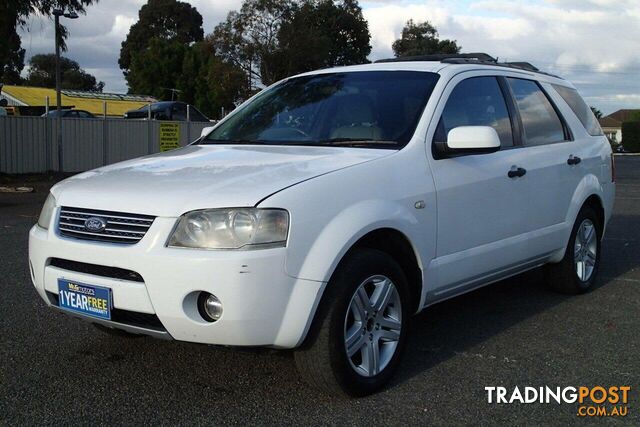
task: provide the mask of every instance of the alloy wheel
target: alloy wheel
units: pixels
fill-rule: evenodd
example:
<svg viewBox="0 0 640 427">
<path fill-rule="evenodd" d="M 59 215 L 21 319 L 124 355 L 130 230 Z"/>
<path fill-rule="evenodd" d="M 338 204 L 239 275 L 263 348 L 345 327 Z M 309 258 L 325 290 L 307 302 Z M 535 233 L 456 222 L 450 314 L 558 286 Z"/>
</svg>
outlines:
<svg viewBox="0 0 640 427">
<path fill-rule="evenodd" d="M 402 310 L 400 298 L 397 288 L 391 279 L 382 275 L 377 275 L 368 278 L 359 285 L 352 297 L 345 317 L 344 330 L 344 341 L 347 357 L 352 368 L 361 376 L 370 377 L 377 375 L 389 364 L 398 346 L 402 325 Z"/>
<path fill-rule="evenodd" d="M 595 268 L 597 257 L 597 233 L 594 223 L 589 219 L 584 219 L 577 230 L 574 246 L 574 262 L 576 274 L 580 280 L 584 282 L 588 281 L 591 277 Z"/>
</svg>

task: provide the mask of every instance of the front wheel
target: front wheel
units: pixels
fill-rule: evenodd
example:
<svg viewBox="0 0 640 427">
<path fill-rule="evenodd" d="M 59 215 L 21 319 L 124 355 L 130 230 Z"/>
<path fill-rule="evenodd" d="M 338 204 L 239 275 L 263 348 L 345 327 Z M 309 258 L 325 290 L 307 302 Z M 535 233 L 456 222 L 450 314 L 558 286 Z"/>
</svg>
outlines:
<svg viewBox="0 0 640 427">
<path fill-rule="evenodd" d="M 363 396 L 377 391 L 388 382 L 397 366 L 404 348 L 410 312 L 409 308 L 407 280 L 401 268 L 391 257 L 380 251 L 369 249 L 358 249 L 343 261 L 330 281 L 305 344 L 295 354 L 296 365 L 303 378 L 314 387 L 335 395 Z"/>
<path fill-rule="evenodd" d="M 552 289 L 567 294 L 577 294 L 586 292 L 593 286 L 599 268 L 601 247 L 602 227 L 601 221 L 593 208 L 587 206 L 582 208 L 577 217 L 568 243 L 564 258 L 557 264 L 547 265 L 548 281 Z"/>
</svg>

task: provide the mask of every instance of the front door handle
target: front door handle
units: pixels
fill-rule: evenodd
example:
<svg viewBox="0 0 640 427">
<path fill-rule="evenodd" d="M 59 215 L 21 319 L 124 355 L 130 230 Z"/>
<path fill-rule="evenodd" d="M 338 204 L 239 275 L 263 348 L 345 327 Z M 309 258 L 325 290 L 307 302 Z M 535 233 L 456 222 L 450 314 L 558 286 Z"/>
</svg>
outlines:
<svg viewBox="0 0 640 427">
<path fill-rule="evenodd" d="M 576 165 L 580 163 L 581 162 L 581 158 L 577 156 L 570 155 L 570 156 L 567 161 L 567 164 L 570 165 Z"/>
<path fill-rule="evenodd" d="M 508 172 L 508 177 L 510 178 L 521 177 L 525 175 L 526 173 L 526 169 L 519 167 L 515 167 L 515 166 L 510 170 Z"/>
</svg>

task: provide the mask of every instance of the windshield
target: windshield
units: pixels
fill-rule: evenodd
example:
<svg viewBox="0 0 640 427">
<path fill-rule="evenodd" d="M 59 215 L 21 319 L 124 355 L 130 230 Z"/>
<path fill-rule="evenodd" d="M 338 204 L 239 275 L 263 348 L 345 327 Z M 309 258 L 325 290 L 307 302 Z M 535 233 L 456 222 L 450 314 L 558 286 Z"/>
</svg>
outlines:
<svg viewBox="0 0 640 427">
<path fill-rule="evenodd" d="M 438 78 L 434 73 L 411 71 L 369 71 L 320 74 L 289 79 L 264 92 L 211 132 L 201 143 L 220 144 L 239 143 L 264 144 L 381 146 L 388 145 L 396 148 L 405 144 L 409 141 Z"/>
</svg>

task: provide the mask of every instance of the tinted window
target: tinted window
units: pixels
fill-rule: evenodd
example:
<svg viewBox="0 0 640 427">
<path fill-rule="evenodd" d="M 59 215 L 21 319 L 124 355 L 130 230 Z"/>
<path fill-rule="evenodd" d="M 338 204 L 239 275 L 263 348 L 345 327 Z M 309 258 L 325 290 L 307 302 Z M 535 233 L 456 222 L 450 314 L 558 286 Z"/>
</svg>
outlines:
<svg viewBox="0 0 640 427">
<path fill-rule="evenodd" d="M 565 134 L 562 122 L 549 100 L 537 83 L 533 81 L 513 78 L 507 78 L 515 98 L 521 116 L 525 137 L 525 144 L 530 145 L 538 145 L 559 142 L 565 140 Z"/>
<path fill-rule="evenodd" d="M 308 145 L 355 141 L 392 141 L 401 144 L 407 143 L 414 133 L 415 128 L 438 78 L 437 74 L 426 72 L 404 71 L 369 71 L 359 72 L 327 73 L 291 78 L 262 93 L 250 103 L 235 113 L 209 134 L 205 143 L 232 143 L 236 141 L 269 144 L 291 144 Z"/>
<path fill-rule="evenodd" d="M 558 85 L 553 85 L 554 88 L 569 106 L 576 115 L 589 134 L 595 136 L 603 135 L 603 132 L 595 116 L 592 111 L 575 89 Z"/>
<path fill-rule="evenodd" d="M 191 106 L 190 109 L 190 120 L 193 121 L 205 122 L 209 121 L 200 111 L 195 108 L 196 107 Z"/>
<path fill-rule="evenodd" d="M 172 108 L 172 120 L 185 121 L 187 120 L 186 105 L 184 104 L 175 104 Z"/>
<path fill-rule="evenodd" d="M 464 126 L 491 126 L 498 132 L 502 146 L 513 146 L 513 138 L 510 118 L 504 98 L 496 77 L 473 77 L 463 81 L 456 86 L 449 97 L 444 109 L 434 138 L 438 142 L 445 142 L 449 131 L 455 127 Z"/>
</svg>

